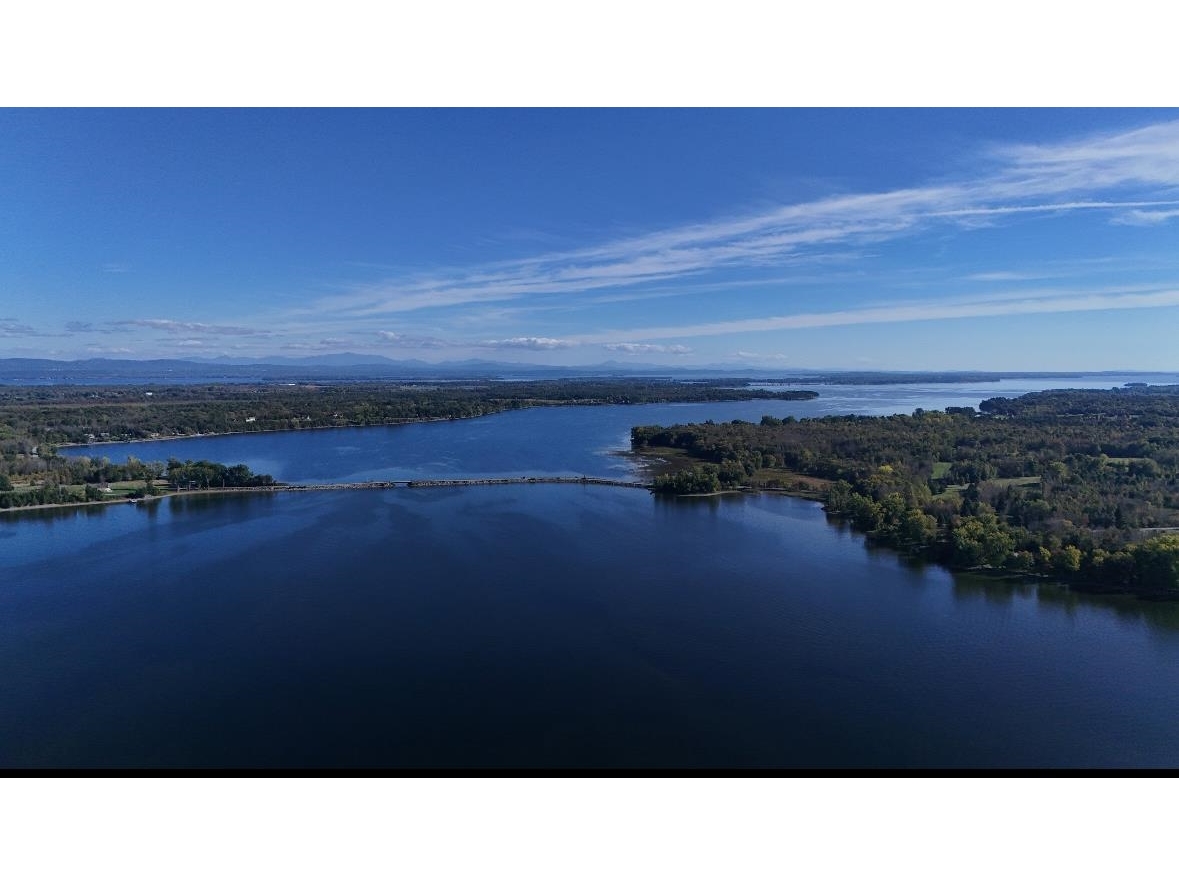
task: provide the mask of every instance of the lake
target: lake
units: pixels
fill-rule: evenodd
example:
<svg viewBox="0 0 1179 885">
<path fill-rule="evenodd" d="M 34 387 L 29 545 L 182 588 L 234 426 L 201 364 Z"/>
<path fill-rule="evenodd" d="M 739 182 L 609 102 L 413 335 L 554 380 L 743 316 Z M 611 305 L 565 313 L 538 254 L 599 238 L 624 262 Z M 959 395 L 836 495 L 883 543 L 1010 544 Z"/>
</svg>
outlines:
<svg viewBox="0 0 1179 885">
<path fill-rule="evenodd" d="M 507 412 L 475 419 L 386 427 L 326 429 L 310 431 L 224 435 L 187 439 L 71 447 L 60 450 L 72 456 L 107 457 L 119 463 L 131 455 L 142 460 L 205 459 L 227 464 L 246 463 L 253 470 L 293 484 L 436 478 L 508 478 L 525 474 L 535 476 L 588 475 L 620 479 L 633 478 L 639 465 L 617 453 L 629 450 L 631 426 L 735 420 L 759 421 L 763 415 L 809 417 L 848 413 L 881 415 L 952 406 L 977 406 L 981 400 L 996 396 L 1015 396 L 1053 386 L 1106 389 L 1144 378 L 1153 383 L 1179 383 L 1179 376 L 1091 376 L 1068 379 L 1010 379 L 994 383 L 906 385 L 814 385 L 818 399 L 801 401 L 766 400 L 714 403 L 681 403 L 625 406 L 559 406 Z"/>
<path fill-rule="evenodd" d="M 488 487 L 212 496 L 0 516 L 0 764 L 7 766 L 236 767 L 1018 767 L 1171 766 L 1179 764 L 1179 605 L 1082 596 L 1052 585 L 1010 584 L 913 564 L 828 521 L 818 504 L 769 494 L 667 501 L 640 490 L 574 486 Z M 239 461 L 288 481 L 578 474 L 626 477 L 636 466 L 621 455 L 631 424 L 934 408 L 1019 392 L 991 384 L 827 390 L 814 401 L 537 409 L 471 420 L 396 427 L 219 437 L 95 448 L 102 455 Z"/>
</svg>

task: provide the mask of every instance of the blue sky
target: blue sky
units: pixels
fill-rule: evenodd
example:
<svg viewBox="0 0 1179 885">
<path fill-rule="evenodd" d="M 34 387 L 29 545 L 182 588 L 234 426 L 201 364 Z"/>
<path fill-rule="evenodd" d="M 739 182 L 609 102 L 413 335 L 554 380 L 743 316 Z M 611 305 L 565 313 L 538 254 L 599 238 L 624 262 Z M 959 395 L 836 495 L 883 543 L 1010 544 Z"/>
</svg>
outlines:
<svg viewBox="0 0 1179 885">
<path fill-rule="evenodd" d="M 687 366 L 735 364 L 782 368 L 1082 370 L 1179 368 L 1179 112 L 1139 110 L 322 110 L 15 110 L 0 111 L 0 356 L 87 358 L 307 356 L 345 351 L 435 361 L 474 358 L 571 366 L 613 360 Z"/>
</svg>

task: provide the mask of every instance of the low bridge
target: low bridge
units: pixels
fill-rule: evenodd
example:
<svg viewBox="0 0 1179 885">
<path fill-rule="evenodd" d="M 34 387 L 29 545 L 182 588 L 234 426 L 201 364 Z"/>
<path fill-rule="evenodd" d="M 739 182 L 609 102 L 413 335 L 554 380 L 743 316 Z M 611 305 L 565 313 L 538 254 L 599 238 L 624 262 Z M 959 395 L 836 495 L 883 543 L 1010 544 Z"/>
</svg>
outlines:
<svg viewBox="0 0 1179 885">
<path fill-rule="evenodd" d="M 514 478 L 470 478 L 402 480 L 315 484 L 279 484 L 268 488 L 277 491 L 314 491 L 371 489 L 456 487 L 494 485 L 545 484 L 575 484 L 650 489 L 650 485 L 640 482 L 591 477 L 524 477 Z"/>
</svg>

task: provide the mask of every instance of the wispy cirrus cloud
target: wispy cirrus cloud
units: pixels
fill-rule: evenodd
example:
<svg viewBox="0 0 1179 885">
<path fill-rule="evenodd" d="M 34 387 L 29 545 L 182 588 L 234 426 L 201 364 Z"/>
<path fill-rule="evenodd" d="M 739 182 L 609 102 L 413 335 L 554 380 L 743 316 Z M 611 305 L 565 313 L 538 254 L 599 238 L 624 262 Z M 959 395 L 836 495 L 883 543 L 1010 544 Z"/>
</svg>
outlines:
<svg viewBox="0 0 1179 885">
<path fill-rule="evenodd" d="M 456 272 L 357 287 L 350 294 L 320 300 L 310 311 L 358 317 L 387 315 L 423 309 L 551 296 L 574 295 L 600 290 L 678 280 L 718 269 L 735 266 L 773 266 L 798 249 L 835 240 L 855 238 L 863 242 L 886 238 L 907 226 L 894 220 L 771 233 L 738 241 L 720 240 L 684 248 L 666 248 L 650 251 L 641 242 L 619 244 L 614 253 L 598 251 L 575 252 L 483 267 L 472 272 Z"/>
<path fill-rule="evenodd" d="M 1151 226 L 1163 224 L 1174 218 L 1179 217 L 1179 209 L 1145 211 L 1141 209 L 1134 209 L 1114 219 L 1116 223 L 1138 226 Z"/>
<path fill-rule="evenodd" d="M 919 302 L 823 312 L 812 312 L 684 325 L 632 329 L 624 333 L 630 338 L 659 339 L 873 324 L 882 324 L 936 320 L 1169 307 L 1179 307 L 1179 287 L 1160 289 L 1082 292 L 1034 291 L 998 293 L 982 298 L 963 298 L 932 302 Z M 581 343 L 603 343 L 607 335 L 583 335 Z M 617 338 L 618 331 L 609 336 Z"/>
<path fill-rule="evenodd" d="M 1179 121 L 1047 145 L 996 146 L 982 157 L 982 172 L 973 178 L 875 193 L 849 193 L 696 224 L 678 226 L 581 249 L 545 253 L 522 259 L 399 277 L 351 288 L 346 293 L 319 301 L 309 312 L 368 317 L 469 304 L 578 295 L 606 290 L 634 290 L 736 269 L 748 274 L 765 274 L 768 269 L 811 259 L 838 249 L 852 249 L 909 236 L 939 224 L 960 228 L 997 223 L 1011 215 L 1104 213 L 1112 220 L 1159 224 L 1179 215 L 1179 125 Z"/>
<path fill-rule="evenodd" d="M 1013 195 L 1030 193 L 1062 193 L 1138 185 L 1150 187 L 1179 185 L 1179 123 L 1174 121 L 1120 132 L 1074 139 L 1047 145 L 1009 145 L 995 148 L 994 153 L 999 160 L 1012 163 L 997 178 L 996 185 L 1005 187 Z"/>
</svg>

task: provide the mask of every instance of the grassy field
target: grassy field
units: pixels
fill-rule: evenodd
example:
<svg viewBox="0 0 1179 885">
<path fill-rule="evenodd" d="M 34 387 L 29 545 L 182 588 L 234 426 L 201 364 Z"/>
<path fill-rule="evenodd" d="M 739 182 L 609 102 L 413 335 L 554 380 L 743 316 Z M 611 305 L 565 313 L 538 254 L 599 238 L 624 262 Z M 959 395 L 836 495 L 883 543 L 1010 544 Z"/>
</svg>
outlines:
<svg viewBox="0 0 1179 885">
<path fill-rule="evenodd" d="M 1041 484 L 1041 477 L 1037 476 L 1021 476 L 1023 477 L 1001 478 L 983 480 L 979 485 L 989 485 L 993 487 L 1004 488 L 1015 486 L 1033 486 Z M 946 492 L 961 492 L 968 488 L 968 484 L 954 484 L 946 486 Z"/>
<path fill-rule="evenodd" d="M 987 480 L 985 482 L 995 486 L 1005 488 L 1013 486 L 1032 486 L 1041 484 L 1041 476 L 1023 476 L 1021 477 L 1007 478 Z"/>
<path fill-rule="evenodd" d="M 767 488 L 775 488 L 788 491 L 795 495 L 820 500 L 824 498 L 827 489 L 832 484 L 831 480 L 802 475 L 783 468 L 761 468 L 755 472 L 751 478 L 751 485 Z"/>
<path fill-rule="evenodd" d="M 109 486 L 111 491 L 102 493 L 107 498 L 121 498 L 126 496 L 128 492 L 142 491 L 145 482 L 139 480 L 133 481 L 121 481 L 111 482 Z M 27 492 L 38 486 L 28 483 L 13 483 L 13 492 L 18 493 Z M 165 480 L 155 480 L 152 485 L 154 493 L 159 494 L 169 489 Z M 85 484 L 70 484 L 62 487 L 73 493 L 84 494 Z"/>
</svg>

